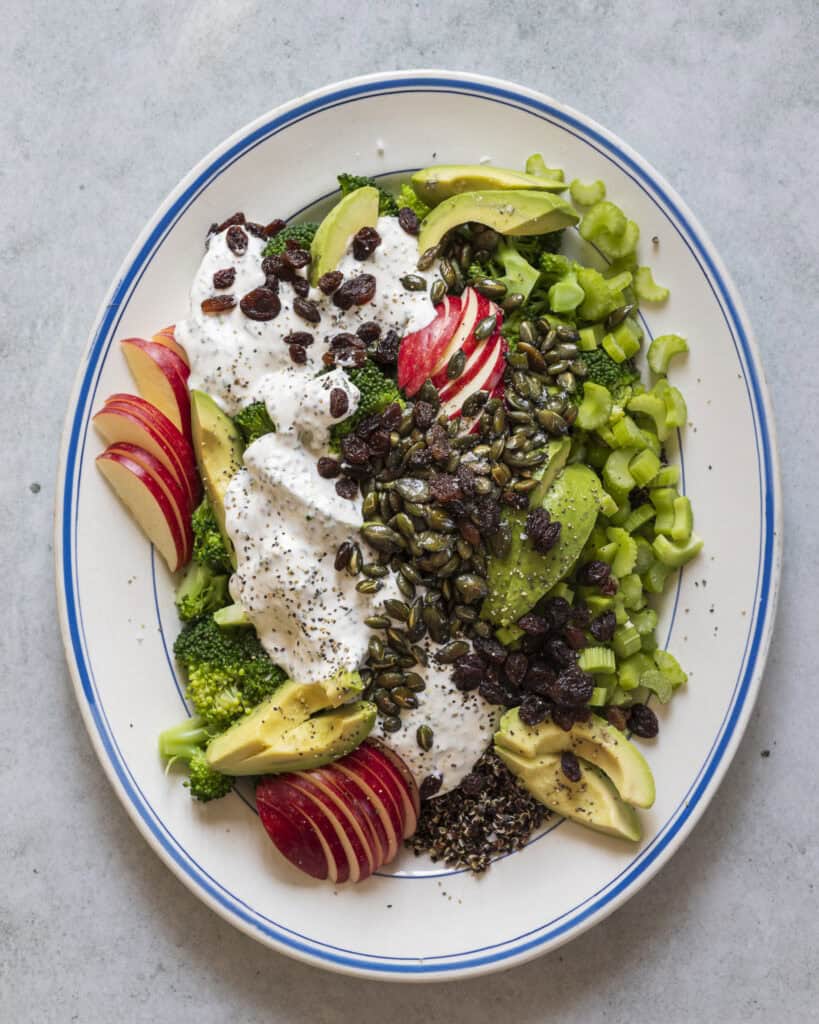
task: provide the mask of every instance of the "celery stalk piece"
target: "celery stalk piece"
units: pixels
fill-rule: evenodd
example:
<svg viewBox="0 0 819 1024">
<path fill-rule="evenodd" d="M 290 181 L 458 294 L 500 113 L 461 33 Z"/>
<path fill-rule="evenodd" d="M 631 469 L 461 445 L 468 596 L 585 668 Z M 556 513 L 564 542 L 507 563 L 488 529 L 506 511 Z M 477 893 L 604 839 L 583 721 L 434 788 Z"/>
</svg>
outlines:
<svg viewBox="0 0 819 1024">
<path fill-rule="evenodd" d="M 637 453 L 636 448 L 618 448 L 609 455 L 603 468 L 602 475 L 605 488 L 619 504 L 623 502 L 635 485 L 635 481 L 629 470 L 630 461 Z"/>
<path fill-rule="evenodd" d="M 663 673 L 656 669 L 652 669 L 641 674 L 640 679 L 640 685 L 645 687 L 655 693 L 661 704 L 667 703 L 671 698 L 673 692 L 673 688 L 671 682 Z"/>
<path fill-rule="evenodd" d="M 648 593 L 661 594 L 664 590 L 668 576 L 672 573 L 673 569 L 656 558 L 653 563 L 643 575 L 643 582 L 644 588 Z"/>
<path fill-rule="evenodd" d="M 687 682 L 688 677 L 675 657 L 665 650 L 658 649 L 654 652 L 653 656 L 655 664 L 659 670 L 671 680 L 673 686 L 676 687 Z"/>
<path fill-rule="evenodd" d="M 629 465 L 629 470 L 639 486 L 644 486 L 656 476 L 661 467 L 660 459 L 650 449 L 646 449 L 636 455 Z"/>
<path fill-rule="evenodd" d="M 649 367 L 653 373 L 663 376 L 667 375 L 670 360 L 676 355 L 688 353 L 689 349 L 687 342 L 683 337 L 675 334 L 665 334 L 655 338 L 650 345 L 647 354 L 647 359 Z"/>
<path fill-rule="evenodd" d="M 640 577 L 632 571 L 632 572 L 619 577 L 620 593 L 623 597 L 624 607 L 631 612 L 638 612 L 642 610 L 645 605 L 645 599 L 643 595 L 643 586 Z M 635 618 L 632 614 L 632 620 Z"/>
<path fill-rule="evenodd" d="M 650 504 L 646 503 L 633 510 L 627 518 L 622 524 L 623 528 L 632 535 L 634 533 L 653 519 L 656 515 L 656 511 Z M 643 570 L 637 569 L 638 572 Z"/>
<path fill-rule="evenodd" d="M 656 628 L 658 621 L 657 613 L 651 608 L 644 608 L 635 612 L 632 616 L 632 621 L 637 631 L 642 638 L 652 633 Z"/>
<path fill-rule="evenodd" d="M 654 488 L 677 487 L 680 480 L 680 471 L 679 466 L 673 465 L 669 465 L 661 468 L 653 479 L 649 482 L 649 487 Z"/>
<path fill-rule="evenodd" d="M 534 154 L 527 158 L 525 166 L 525 172 L 532 175 L 563 181 L 565 177 L 563 169 L 557 168 L 550 168 L 546 166 L 543 156 L 539 154 Z"/>
<path fill-rule="evenodd" d="M 592 707 L 603 707 L 607 702 L 608 692 L 608 688 L 604 686 L 600 687 L 595 687 L 587 704 Z"/>
<path fill-rule="evenodd" d="M 639 300 L 658 303 L 666 301 L 670 293 L 668 289 L 659 285 L 654 281 L 652 272 L 650 268 L 645 266 L 641 266 L 636 270 L 634 284 L 635 292 Z"/>
<path fill-rule="evenodd" d="M 612 573 L 619 579 L 631 573 L 636 562 L 637 546 L 635 541 L 628 532 L 619 527 L 611 527 L 606 530 L 609 541 L 617 545 L 617 551 L 611 565 Z"/>
<path fill-rule="evenodd" d="M 597 348 L 605 332 L 602 324 L 595 324 L 588 327 L 581 328 L 578 332 L 580 336 L 577 343 L 579 351 L 592 351 Z"/>
<path fill-rule="evenodd" d="M 583 206 L 592 206 L 600 202 L 605 199 L 606 191 L 605 185 L 603 181 L 598 179 L 590 183 L 584 183 L 576 178 L 570 184 L 570 194 L 573 201 L 577 204 Z"/>
<path fill-rule="evenodd" d="M 610 648 L 599 646 L 594 646 L 582 649 L 578 661 L 578 666 L 584 671 L 594 675 L 604 673 L 613 673 L 616 667 L 615 654 Z"/>
<path fill-rule="evenodd" d="M 663 535 L 658 536 L 653 543 L 653 549 L 658 560 L 665 565 L 673 569 L 683 566 L 697 555 L 703 546 L 703 540 L 692 533 L 688 541 L 678 544 Z"/>
<path fill-rule="evenodd" d="M 573 311 L 584 301 L 585 293 L 579 284 L 575 273 L 570 273 L 550 287 L 548 294 L 549 307 L 556 313 L 568 313 Z"/>
<path fill-rule="evenodd" d="M 654 531 L 659 534 L 670 534 L 674 524 L 674 501 L 678 496 L 676 489 L 672 488 L 657 488 L 650 491 L 650 500 L 657 513 L 654 523 Z"/>
<path fill-rule="evenodd" d="M 693 528 L 693 515 L 690 500 L 685 496 L 681 496 L 673 500 L 674 519 L 670 533 L 671 539 L 679 544 L 689 541 Z"/>
<path fill-rule="evenodd" d="M 658 439 L 662 442 L 668 439 L 670 431 L 670 426 L 667 421 L 668 412 L 665 400 L 656 393 L 646 392 L 642 394 L 631 397 L 627 407 L 629 411 L 642 413 L 650 417 L 654 422 Z"/>
<path fill-rule="evenodd" d="M 621 209 L 612 202 L 603 200 L 593 205 L 586 213 L 578 226 L 579 233 L 585 240 L 593 242 L 603 233 L 615 238 L 621 237 L 625 232 L 627 225 L 627 218 Z"/>
<path fill-rule="evenodd" d="M 604 425 L 608 420 L 612 406 L 612 396 L 606 387 L 590 381 L 583 384 L 583 400 L 579 407 L 576 421 L 579 427 L 586 430 L 594 430 Z"/>
<path fill-rule="evenodd" d="M 650 567 L 654 561 L 654 557 L 653 550 L 649 541 L 644 538 L 639 536 L 635 538 L 637 545 L 637 556 L 634 571 L 642 576 Z M 640 508 L 652 508 L 648 504 Z M 634 511 L 639 512 L 639 509 Z"/>
</svg>

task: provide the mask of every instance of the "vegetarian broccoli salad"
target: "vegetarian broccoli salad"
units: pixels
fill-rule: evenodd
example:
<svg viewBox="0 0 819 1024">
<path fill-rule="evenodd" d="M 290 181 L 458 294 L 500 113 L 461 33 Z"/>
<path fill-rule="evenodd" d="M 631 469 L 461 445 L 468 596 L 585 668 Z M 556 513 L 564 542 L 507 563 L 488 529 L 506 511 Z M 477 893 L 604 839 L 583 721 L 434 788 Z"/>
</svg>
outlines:
<svg viewBox="0 0 819 1024">
<path fill-rule="evenodd" d="M 638 257 L 639 227 L 607 197 L 603 182 L 569 182 L 537 154 L 519 171 L 483 165 L 434 166 L 419 171 L 394 194 L 369 178 L 340 174 L 341 197 L 321 223 L 253 223 L 240 212 L 209 229 L 186 319 L 152 337 L 122 342 L 141 395 L 114 395 L 94 419 L 109 445 L 97 463 L 179 578 L 175 602 L 183 625 L 173 650 L 186 679 L 192 717 L 160 735 L 159 750 L 168 765 L 185 767 L 190 795 L 203 802 L 227 795 L 240 777 L 252 780 L 261 821 L 280 853 L 302 872 L 336 883 L 362 880 L 408 847 L 454 866 L 483 870 L 497 855 L 522 847 L 551 812 L 626 841 L 642 838 L 638 812 L 654 801 L 654 779 L 637 743 L 659 734 L 653 703 L 666 704 L 688 677 L 673 656 L 658 645 L 656 601 L 702 545 L 667 446 L 686 423 L 686 402 L 668 378 L 670 362 L 689 350 L 679 334 L 647 339 L 639 305 L 668 298 Z"/>
</svg>

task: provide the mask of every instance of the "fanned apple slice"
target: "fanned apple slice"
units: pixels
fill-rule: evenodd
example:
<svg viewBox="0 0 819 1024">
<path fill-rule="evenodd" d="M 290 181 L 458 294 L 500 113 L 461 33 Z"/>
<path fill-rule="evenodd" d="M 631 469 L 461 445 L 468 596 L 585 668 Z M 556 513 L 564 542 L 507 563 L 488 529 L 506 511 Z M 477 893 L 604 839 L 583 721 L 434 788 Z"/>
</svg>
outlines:
<svg viewBox="0 0 819 1024">
<path fill-rule="evenodd" d="M 355 810 L 350 807 L 348 801 L 341 797 L 337 787 L 331 787 L 319 774 L 317 769 L 313 769 L 308 772 L 293 773 L 300 783 L 312 787 L 325 802 L 332 806 L 336 814 L 346 825 L 346 831 L 352 842 L 354 838 L 366 857 L 366 863 L 361 866 L 361 877 L 365 878 L 377 870 L 381 862 L 379 854 L 375 847 L 372 831 L 368 823 Z"/>
<path fill-rule="evenodd" d="M 189 372 L 183 361 L 166 346 L 138 338 L 129 338 L 121 341 L 120 346 L 141 396 L 165 414 L 189 441 L 191 437 L 191 413 L 190 400 L 186 381 Z"/>
<path fill-rule="evenodd" d="M 403 834 L 404 823 L 397 797 L 394 796 L 389 784 L 361 765 L 351 766 L 343 759 L 327 766 L 327 770 L 333 773 L 342 773 L 353 783 L 360 788 L 364 796 L 373 806 L 381 819 L 388 840 L 384 863 L 390 863 L 398 853 L 400 840 Z"/>
<path fill-rule="evenodd" d="M 469 397 L 477 391 L 484 390 L 490 393 L 502 379 L 506 363 L 505 357 L 507 349 L 506 340 L 500 335 L 496 335 L 489 357 L 483 361 L 480 369 L 464 386 L 453 392 L 448 390 L 446 398 L 442 396 L 441 410 L 451 419 L 460 415 L 462 407 Z"/>
<path fill-rule="evenodd" d="M 326 766 L 312 771 L 311 776 L 317 785 L 326 787 L 357 817 L 367 835 L 375 856 L 375 870 L 385 863 L 390 844 L 389 835 L 373 802 L 364 790 L 342 773 L 329 771 Z"/>
<path fill-rule="evenodd" d="M 427 325 L 419 330 L 406 335 L 402 340 L 398 353 L 397 376 L 398 383 L 408 396 L 414 395 L 432 374 L 442 352 L 449 342 L 460 318 L 461 312 L 461 299 L 454 297 L 446 296 L 441 304 L 435 307 L 436 315 Z"/>
<path fill-rule="evenodd" d="M 347 853 L 349 865 L 349 881 L 356 882 L 365 879 L 376 869 L 373 852 L 359 825 L 351 817 L 325 790 L 313 781 L 311 772 L 288 773 L 287 777 L 289 784 L 296 787 L 321 808 L 336 830 L 339 840 Z"/>
<path fill-rule="evenodd" d="M 360 761 L 369 766 L 380 775 L 387 776 L 391 773 L 403 801 L 404 830 L 403 838 L 407 838 L 413 834 L 417 825 L 417 819 L 420 812 L 420 797 L 417 786 L 411 773 L 400 757 L 379 740 L 370 738 L 348 757 L 350 761 Z"/>
<path fill-rule="evenodd" d="M 126 456 L 108 450 L 97 457 L 96 462 L 99 469 L 150 541 L 160 553 L 172 572 L 177 571 L 185 562 L 186 546 L 178 525 L 177 514 L 162 488 L 141 465 Z"/>
<path fill-rule="evenodd" d="M 439 389 L 448 383 L 447 366 L 453 355 L 460 349 L 468 357 L 478 344 L 474 336 L 475 326 L 489 313 L 490 301 L 472 288 L 467 288 L 461 297 L 461 317 L 449 342 L 442 352 L 431 374 L 433 383 Z"/>
<path fill-rule="evenodd" d="M 189 360 L 186 352 L 175 336 L 175 324 L 164 328 L 152 336 L 151 340 L 158 344 L 164 345 L 177 355 L 184 364 L 187 369 L 187 374 L 189 374 Z"/>
<path fill-rule="evenodd" d="M 317 879 L 324 880 L 331 877 L 332 858 L 329 849 L 318 828 L 292 802 L 286 803 L 274 792 L 267 793 L 264 788 L 268 780 L 262 780 L 257 790 L 257 807 L 261 823 L 279 852 L 296 868 Z"/>
</svg>

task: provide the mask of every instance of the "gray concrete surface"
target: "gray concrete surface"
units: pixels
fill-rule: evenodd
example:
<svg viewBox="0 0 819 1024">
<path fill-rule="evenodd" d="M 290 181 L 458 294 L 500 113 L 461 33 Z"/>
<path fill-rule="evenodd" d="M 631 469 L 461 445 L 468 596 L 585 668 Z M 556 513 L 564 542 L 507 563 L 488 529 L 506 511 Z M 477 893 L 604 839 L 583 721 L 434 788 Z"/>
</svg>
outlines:
<svg viewBox="0 0 819 1024">
<path fill-rule="evenodd" d="M 0 754 L 0 1018 L 10 1022 L 275 1022 L 279 1024 L 397 1021 L 461 1024 L 495 1020 L 580 1022 L 806 1021 L 819 1019 L 817 895 L 819 864 L 817 718 L 819 507 L 816 359 L 817 274 L 817 6 L 810 0 L 695 2 L 456 3 L 259 3 L 254 0 L 96 4 L 13 0 L 4 5 L 0 38 L 0 333 L 5 450 L 1 465 L 0 512 L 5 577 Z M 230 928 L 202 905 L 168 872 L 134 830 L 97 765 L 71 694 L 57 630 L 52 577 L 51 527 L 58 439 L 72 379 L 99 300 L 132 240 L 170 187 L 212 145 L 257 114 L 309 89 L 359 72 L 412 66 L 478 69 L 537 87 L 599 119 L 643 154 L 673 182 L 703 221 L 741 288 L 762 349 L 781 434 L 787 521 L 786 565 L 778 625 L 762 696 L 734 765 L 704 819 L 670 865 L 630 903 L 596 929 L 549 957 L 501 975 L 450 986 L 395 987 L 335 977 L 276 956 Z"/>
</svg>

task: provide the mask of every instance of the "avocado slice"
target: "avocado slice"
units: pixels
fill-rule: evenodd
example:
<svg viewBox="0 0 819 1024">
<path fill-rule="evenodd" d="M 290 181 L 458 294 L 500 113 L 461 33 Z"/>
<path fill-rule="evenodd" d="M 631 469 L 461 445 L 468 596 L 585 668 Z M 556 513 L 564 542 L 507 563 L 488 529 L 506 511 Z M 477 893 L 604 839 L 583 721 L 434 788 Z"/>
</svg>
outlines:
<svg viewBox="0 0 819 1024">
<path fill-rule="evenodd" d="M 444 200 L 458 194 L 475 191 L 524 189 L 557 192 L 565 191 L 568 186 L 565 182 L 510 169 L 478 164 L 468 165 L 439 165 L 420 170 L 411 177 L 411 184 L 417 196 L 430 207 L 435 206 Z"/>
<path fill-rule="evenodd" d="M 235 551 L 225 526 L 224 497 L 231 479 L 242 467 L 243 444 L 238 430 L 229 416 L 223 412 L 212 398 L 202 391 L 192 390 L 190 394 L 192 436 L 197 464 L 204 487 L 234 567 L 236 563 Z"/>
<path fill-rule="evenodd" d="M 357 672 L 340 672 L 327 681 L 303 684 L 289 679 L 270 697 L 212 741 L 207 750 L 207 760 L 213 768 L 230 775 L 268 774 L 316 767 L 334 760 L 356 748 L 369 733 L 375 720 L 376 707 L 365 701 L 346 703 L 363 693 L 363 684 Z"/>
<path fill-rule="evenodd" d="M 567 751 L 592 764 L 607 775 L 624 801 L 638 807 L 647 808 L 653 805 L 655 797 L 655 785 L 652 773 L 642 753 L 616 728 L 597 715 L 591 715 L 588 721 L 574 724 L 568 732 L 549 720 L 531 728 L 520 721 L 518 707 L 504 713 L 494 740 L 496 748 L 502 747 L 530 760 L 543 755 L 559 754 Z"/>
<path fill-rule="evenodd" d="M 615 837 L 637 842 L 642 836 L 641 826 L 634 808 L 621 800 L 609 779 L 591 764 L 578 760 L 581 776 L 578 783 L 571 782 L 562 772 L 560 755 L 548 753 L 532 760 L 500 746 L 495 746 L 495 751 L 530 794 L 551 810 L 582 825 Z"/>
<path fill-rule="evenodd" d="M 559 540 L 546 555 L 538 553 L 525 536 L 527 511 L 507 512 L 505 518 L 511 529 L 512 539 L 508 553 L 503 558 L 489 557 L 487 567 L 488 594 L 482 609 L 482 617 L 497 626 L 509 626 L 530 610 L 541 597 L 569 573 L 577 560 L 596 522 L 602 496 L 602 488 L 595 473 L 584 465 L 569 465 L 559 473 L 543 496 L 539 504 L 551 514 L 552 519 L 563 523 Z"/>
<path fill-rule="evenodd" d="M 423 251 L 437 244 L 448 231 L 464 223 L 475 222 L 485 225 L 505 235 L 531 235 L 549 233 L 577 223 L 580 217 L 569 204 L 559 197 L 547 191 L 536 191 L 532 189 L 490 190 L 467 192 L 451 196 L 432 209 L 422 221 L 419 236 L 419 249 Z"/>
<path fill-rule="evenodd" d="M 530 493 L 529 509 L 533 509 L 539 507 L 545 499 L 546 494 L 558 476 L 565 467 L 571 452 L 571 442 L 569 438 L 563 438 L 548 442 L 546 449 L 547 460 L 533 471 L 533 476 L 540 482 Z"/>
<path fill-rule="evenodd" d="M 323 274 L 335 270 L 345 251 L 352 236 L 365 226 L 376 226 L 378 218 L 379 194 L 375 187 L 365 186 L 350 193 L 341 199 L 324 218 L 318 228 L 311 245 L 311 279 L 314 286 Z"/>
</svg>

